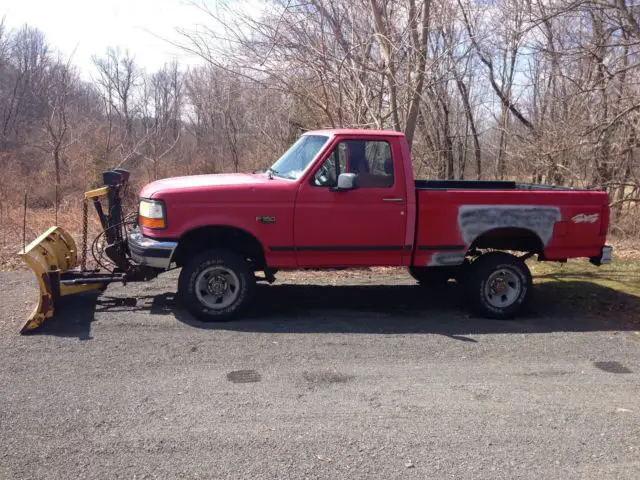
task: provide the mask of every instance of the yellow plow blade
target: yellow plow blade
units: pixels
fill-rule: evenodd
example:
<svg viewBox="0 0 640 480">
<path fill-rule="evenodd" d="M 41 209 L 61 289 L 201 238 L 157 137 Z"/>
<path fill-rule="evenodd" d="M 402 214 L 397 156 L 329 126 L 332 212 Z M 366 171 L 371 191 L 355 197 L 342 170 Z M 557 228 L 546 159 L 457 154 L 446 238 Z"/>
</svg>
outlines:
<svg viewBox="0 0 640 480">
<path fill-rule="evenodd" d="M 68 295 L 84 291 L 100 289 L 104 284 L 76 285 L 60 285 L 60 276 L 66 272 L 78 267 L 77 249 L 76 244 L 72 236 L 62 228 L 54 226 L 50 228 L 32 242 L 19 254 L 22 259 L 32 270 L 36 276 L 39 288 L 39 298 L 36 307 L 21 331 L 22 334 L 28 333 L 42 326 L 44 322 L 55 314 L 55 302 L 59 296 Z"/>
</svg>

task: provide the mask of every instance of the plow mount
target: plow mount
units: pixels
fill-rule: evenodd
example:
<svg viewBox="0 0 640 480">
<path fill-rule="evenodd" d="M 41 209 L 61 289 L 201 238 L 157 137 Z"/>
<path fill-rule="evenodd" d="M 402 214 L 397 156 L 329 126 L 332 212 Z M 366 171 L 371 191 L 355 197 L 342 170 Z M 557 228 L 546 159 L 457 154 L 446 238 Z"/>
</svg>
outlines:
<svg viewBox="0 0 640 480">
<path fill-rule="evenodd" d="M 126 242 L 126 225 L 134 225 L 137 220 L 123 216 L 121 195 L 127 185 L 130 172 L 120 169 L 103 172 L 104 186 L 85 193 L 83 215 L 82 249 L 79 256 L 76 242 L 69 232 L 58 226 L 52 226 L 29 244 L 18 255 L 27 264 L 36 276 L 39 290 L 39 297 L 36 307 L 22 328 L 20 334 L 35 333 L 45 321 L 53 317 L 58 303 L 61 297 L 87 292 L 99 292 L 104 290 L 110 282 L 145 281 L 157 276 L 158 271 L 131 263 Z M 88 206 L 89 201 L 93 202 L 103 230 L 92 242 L 91 248 L 95 261 L 101 268 L 88 270 L 86 266 L 87 244 Z M 107 199 L 106 212 L 102 204 L 103 197 Z M 104 241 L 99 245 L 98 240 Z"/>
</svg>

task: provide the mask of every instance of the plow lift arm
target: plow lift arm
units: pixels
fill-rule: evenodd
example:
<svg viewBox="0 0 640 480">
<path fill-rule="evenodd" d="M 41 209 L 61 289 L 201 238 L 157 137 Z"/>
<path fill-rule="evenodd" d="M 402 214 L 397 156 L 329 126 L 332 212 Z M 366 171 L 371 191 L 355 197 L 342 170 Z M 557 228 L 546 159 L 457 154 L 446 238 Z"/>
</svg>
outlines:
<svg viewBox="0 0 640 480">
<path fill-rule="evenodd" d="M 79 260 L 76 242 L 71 234 L 59 226 L 52 226 L 23 249 L 19 255 L 35 274 L 39 289 L 39 298 L 36 307 L 21 330 L 22 334 L 32 333 L 41 327 L 46 320 L 54 316 L 60 297 L 87 292 L 103 291 L 110 282 L 146 281 L 155 277 L 160 272 L 151 268 L 134 264 L 130 259 L 125 232 L 126 221 L 122 209 L 122 193 L 126 186 L 130 175 L 128 171 L 123 169 L 114 169 L 103 172 L 103 186 L 85 193 L 83 215 L 83 236 L 81 257 Z M 108 272 L 97 269 L 88 270 L 86 266 L 87 238 L 87 205 L 91 199 L 103 229 L 96 239 L 103 235 L 106 245 L 102 251 L 114 267 Z M 106 196 L 106 213 L 101 201 Z"/>
</svg>

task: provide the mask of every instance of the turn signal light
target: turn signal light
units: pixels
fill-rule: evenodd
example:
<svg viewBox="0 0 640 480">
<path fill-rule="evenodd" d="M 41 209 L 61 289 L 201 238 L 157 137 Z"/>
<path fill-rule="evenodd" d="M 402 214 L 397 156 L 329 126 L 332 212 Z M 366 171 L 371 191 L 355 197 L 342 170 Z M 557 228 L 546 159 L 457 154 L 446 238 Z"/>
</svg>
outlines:
<svg viewBox="0 0 640 480">
<path fill-rule="evenodd" d="M 164 218 L 151 218 L 140 216 L 138 221 L 141 226 L 154 229 L 165 228 L 166 226 Z"/>
</svg>

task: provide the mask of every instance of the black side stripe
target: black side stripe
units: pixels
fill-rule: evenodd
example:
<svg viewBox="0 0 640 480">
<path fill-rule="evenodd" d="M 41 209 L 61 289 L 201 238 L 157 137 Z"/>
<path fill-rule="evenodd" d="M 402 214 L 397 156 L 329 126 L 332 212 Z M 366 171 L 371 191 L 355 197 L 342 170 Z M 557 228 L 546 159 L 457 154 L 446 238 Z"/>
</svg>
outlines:
<svg viewBox="0 0 640 480">
<path fill-rule="evenodd" d="M 278 252 L 284 252 L 291 251 L 295 251 L 295 247 L 293 246 L 271 246 L 273 247 L 269 247 L 271 251 Z"/>
<path fill-rule="evenodd" d="M 409 250 L 413 247 L 410 245 L 378 245 L 370 246 L 366 245 L 362 246 L 358 245 L 347 245 L 343 246 L 274 246 L 270 247 L 270 250 L 275 252 L 298 251 L 302 252 L 305 251 L 320 251 L 337 252 L 360 251 L 392 251 Z"/>
<path fill-rule="evenodd" d="M 418 250 L 441 251 L 457 251 L 466 249 L 466 245 L 422 245 L 418 246 Z"/>
</svg>

